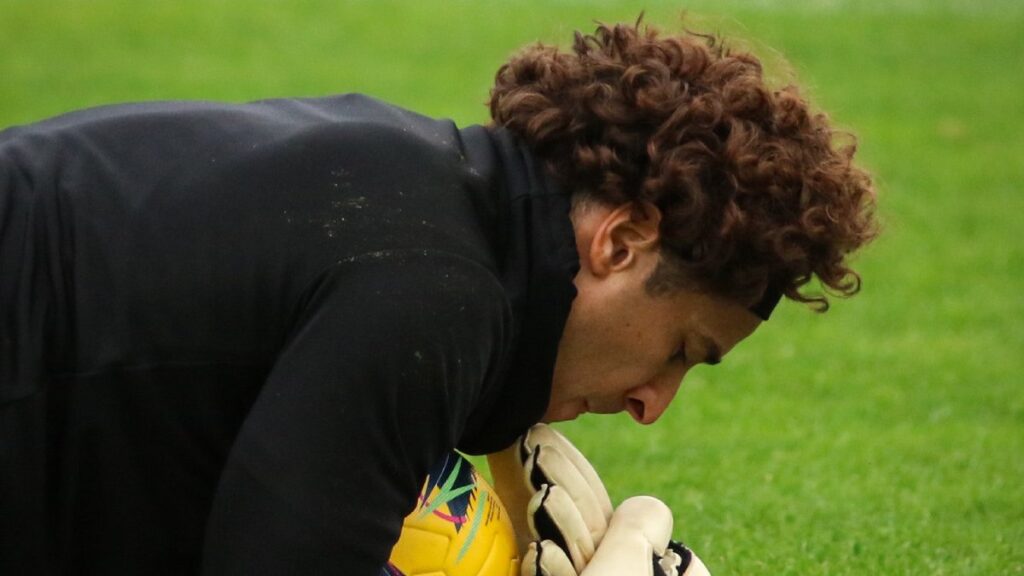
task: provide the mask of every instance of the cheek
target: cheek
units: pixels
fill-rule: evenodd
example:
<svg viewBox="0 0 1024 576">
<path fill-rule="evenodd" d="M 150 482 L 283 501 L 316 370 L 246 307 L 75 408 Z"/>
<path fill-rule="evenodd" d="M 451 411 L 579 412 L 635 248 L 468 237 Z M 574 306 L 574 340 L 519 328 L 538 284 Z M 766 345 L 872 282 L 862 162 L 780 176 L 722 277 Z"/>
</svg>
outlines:
<svg viewBox="0 0 1024 576">
<path fill-rule="evenodd" d="M 620 340 L 615 348 L 614 359 L 619 365 L 616 371 L 627 373 L 632 380 L 652 377 L 656 371 L 662 369 L 667 358 L 662 351 L 666 346 L 657 342 L 650 331 L 646 330 L 640 325 L 628 327 L 630 328 L 622 333 L 624 337 Z"/>
<path fill-rule="evenodd" d="M 615 316 L 613 322 L 603 316 L 596 315 L 590 318 L 595 321 L 583 325 L 571 322 L 567 325 L 557 356 L 553 383 L 552 398 L 558 399 L 578 398 L 582 396 L 619 394 L 654 379 L 665 366 L 667 355 L 661 350 L 667 346 L 654 340 L 656 319 Z"/>
<path fill-rule="evenodd" d="M 562 346 L 559 350 L 556 360 L 552 381 L 551 399 L 557 402 L 579 397 L 587 392 L 587 386 L 594 378 L 600 367 L 595 365 L 590 356 L 585 353 L 587 349 L 583 346 Z"/>
<path fill-rule="evenodd" d="M 555 402 L 573 401 L 584 398 L 606 395 L 628 380 L 624 364 L 611 359 L 608 355 L 592 354 L 581 354 L 577 356 L 568 355 L 557 358 L 552 384 L 551 400 Z"/>
<path fill-rule="evenodd" d="M 656 361 L 640 351 L 635 351 L 613 358 L 611 354 L 604 357 L 599 370 L 594 370 L 593 379 L 588 382 L 589 393 L 610 396 L 619 396 L 634 388 L 651 382 L 658 378 L 665 368 L 665 362 Z"/>
</svg>

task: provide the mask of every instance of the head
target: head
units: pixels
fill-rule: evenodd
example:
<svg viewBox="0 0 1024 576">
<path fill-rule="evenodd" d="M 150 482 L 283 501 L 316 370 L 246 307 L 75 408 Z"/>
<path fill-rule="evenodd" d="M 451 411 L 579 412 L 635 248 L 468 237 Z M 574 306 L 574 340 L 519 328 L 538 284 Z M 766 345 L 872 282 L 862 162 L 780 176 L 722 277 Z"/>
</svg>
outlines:
<svg viewBox="0 0 1024 576">
<path fill-rule="evenodd" d="M 826 294 L 849 296 L 859 291 L 860 277 L 849 267 L 849 256 L 875 236 L 874 193 L 868 174 L 853 164 L 853 138 L 836 132 L 824 114 L 812 111 L 796 86 L 772 87 L 766 84 L 759 59 L 747 53 L 730 51 L 715 37 L 690 33 L 668 37 L 640 25 L 599 26 L 593 35 L 576 34 L 571 51 L 543 45 L 528 47 L 499 69 L 490 102 L 493 121 L 522 137 L 575 198 L 574 220 L 581 260 L 577 297 L 560 346 L 548 419 L 571 417 L 575 408 L 598 412 L 627 410 L 639 421 L 649 423 L 660 415 L 691 365 L 716 360 L 756 328 L 761 319 L 750 310 L 768 294 L 778 293 L 823 311 L 829 306 Z M 805 290 L 816 277 L 825 293 Z M 672 355 L 681 348 L 685 362 Z"/>
</svg>

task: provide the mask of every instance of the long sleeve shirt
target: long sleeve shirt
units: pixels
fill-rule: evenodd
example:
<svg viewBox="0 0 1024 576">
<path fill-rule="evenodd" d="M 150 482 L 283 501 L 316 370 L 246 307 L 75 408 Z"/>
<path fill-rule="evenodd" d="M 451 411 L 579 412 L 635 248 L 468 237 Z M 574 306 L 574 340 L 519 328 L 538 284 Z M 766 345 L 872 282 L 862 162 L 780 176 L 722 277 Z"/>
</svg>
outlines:
<svg viewBox="0 0 1024 576">
<path fill-rule="evenodd" d="M 121 105 L 83 111 L 0 132 L 0 574 L 314 574 L 377 575 L 432 463 L 453 447 L 475 454 L 501 449 L 541 417 L 547 403 L 558 341 L 575 292 L 572 281 L 579 264 L 569 214 L 569 195 L 553 182 L 529 151 L 504 130 L 472 125 L 464 129 L 357 95 L 233 104 L 178 102 Z"/>
</svg>

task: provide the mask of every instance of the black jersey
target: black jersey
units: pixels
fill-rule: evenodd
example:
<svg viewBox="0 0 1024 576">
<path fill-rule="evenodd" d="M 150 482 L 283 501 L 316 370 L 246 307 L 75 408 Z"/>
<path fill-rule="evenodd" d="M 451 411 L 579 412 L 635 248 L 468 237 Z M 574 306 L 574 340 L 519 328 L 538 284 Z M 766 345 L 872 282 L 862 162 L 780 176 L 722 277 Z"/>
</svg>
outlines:
<svg viewBox="0 0 1024 576">
<path fill-rule="evenodd" d="M 310 100 L 277 100 L 238 105 L 190 102 L 123 105 L 77 112 L 0 134 L 0 574 L 378 574 L 431 464 L 453 447 L 480 454 L 504 447 L 541 416 L 547 403 L 557 343 L 575 292 L 571 281 L 579 265 L 569 216 L 569 197 L 506 131 L 476 126 L 459 130 L 449 121 L 430 119 L 359 95 Z"/>
</svg>

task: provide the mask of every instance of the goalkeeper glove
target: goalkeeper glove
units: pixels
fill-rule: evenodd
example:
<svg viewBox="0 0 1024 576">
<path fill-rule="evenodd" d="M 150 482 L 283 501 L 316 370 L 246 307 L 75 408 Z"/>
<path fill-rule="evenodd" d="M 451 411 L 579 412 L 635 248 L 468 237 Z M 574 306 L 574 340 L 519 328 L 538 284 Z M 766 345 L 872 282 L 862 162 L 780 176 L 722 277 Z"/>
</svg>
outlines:
<svg viewBox="0 0 1024 576">
<path fill-rule="evenodd" d="M 579 571 L 556 539 L 546 539 L 530 544 L 522 563 L 522 576 L 710 576 L 702 561 L 682 544 L 670 540 L 672 525 L 672 514 L 666 505 L 656 498 L 645 496 L 636 496 L 626 500 L 615 510 L 601 543 L 585 567 Z"/>
<path fill-rule="evenodd" d="M 495 488 L 509 511 L 516 529 L 523 561 L 523 576 L 628 576 L 637 575 L 696 576 L 708 574 L 700 560 L 681 544 L 669 541 L 672 525 L 672 514 L 663 503 L 651 497 L 636 497 L 625 501 L 613 515 L 611 501 L 597 473 L 583 455 L 563 435 L 543 424 L 532 427 L 513 447 L 489 457 Z M 538 541 L 529 543 L 527 533 Z"/>
</svg>

